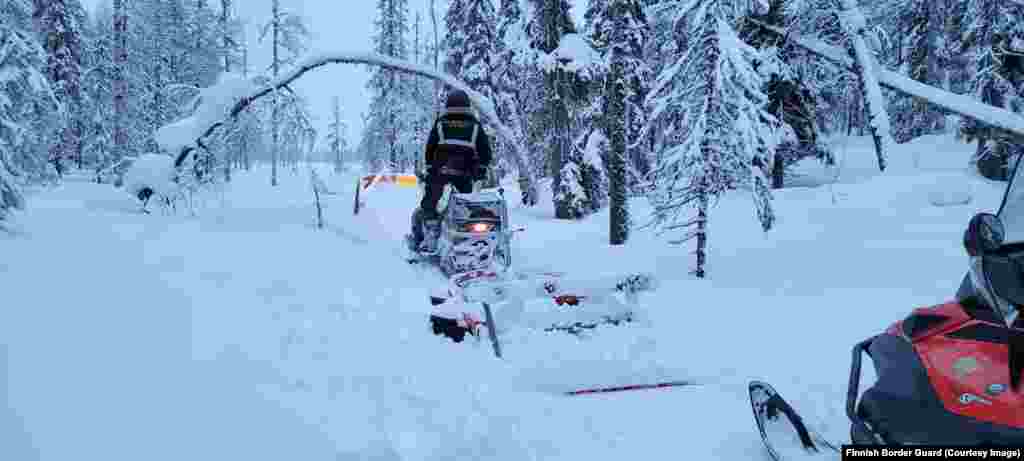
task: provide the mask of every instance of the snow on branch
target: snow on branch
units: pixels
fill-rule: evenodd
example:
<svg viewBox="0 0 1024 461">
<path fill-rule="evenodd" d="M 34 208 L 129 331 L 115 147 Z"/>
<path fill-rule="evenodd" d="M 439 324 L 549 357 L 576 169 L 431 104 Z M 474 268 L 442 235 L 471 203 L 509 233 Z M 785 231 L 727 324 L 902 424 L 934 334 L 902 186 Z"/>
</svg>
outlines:
<svg viewBox="0 0 1024 461">
<path fill-rule="evenodd" d="M 230 119 L 236 117 L 256 100 L 290 85 L 307 72 L 331 64 L 356 64 L 373 65 L 438 81 L 467 93 L 480 113 L 515 149 L 514 159 L 519 170 L 521 182 L 525 183 L 523 190 L 523 204 L 532 205 L 537 203 L 536 181 L 528 165 L 525 149 L 517 140 L 512 130 L 502 123 L 491 100 L 470 88 L 463 82 L 452 75 L 410 62 L 374 53 L 338 51 L 313 55 L 301 61 L 291 70 L 257 89 L 249 88 L 232 78 L 225 78 L 216 86 L 204 91 L 204 99 L 196 113 L 192 116 L 159 129 L 156 137 L 162 147 L 172 152 L 180 152 L 174 164 L 179 167 L 197 147 L 204 147 L 203 140 Z"/>
<path fill-rule="evenodd" d="M 549 54 L 541 53 L 538 57 L 538 61 L 541 67 L 549 72 L 559 68 L 568 72 L 587 74 L 591 71 L 601 69 L 604 65 L 601 55 L 590 45 L 582 35 L 574 33 L 564 35 L 560 40 L 559 46 Z"/>
<path fill-rule="evenodd" d="M 877 68 L 877 77 L 881 85 L 908 95 L 923 99 L 934 105 L 987 125 L 1005 130 L 1024 138 L 1024 117 L 1007 110 L 985 104 L 971 97 L 956 94 L 921 83 L 895 72 Z M 796 45 L 820 56 L 851 71 L 853 70 L 853 62 L 842 50 L 817 40 L 795 37 L 784 29 L 776 27 L 748 18 L 767 30 L 782 35 Z M 1024 0 L 1013 0 L 1023 5 Z"/>
</svg>

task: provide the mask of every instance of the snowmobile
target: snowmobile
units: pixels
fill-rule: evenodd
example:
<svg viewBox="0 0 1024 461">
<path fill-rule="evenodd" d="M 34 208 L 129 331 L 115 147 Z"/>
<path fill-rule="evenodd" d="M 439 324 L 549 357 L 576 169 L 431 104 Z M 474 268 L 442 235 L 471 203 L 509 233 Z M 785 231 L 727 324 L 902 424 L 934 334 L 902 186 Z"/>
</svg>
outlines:
<svg viewBox="0 0 1024 461">
<path fill-rule="evenodd" d="M 545 331 L 558 331 L 578 335 L 602 325 L 617 325 L 632 321 L 632 309 L 608 295 L 614 293 L 626 296 L 628 304 L 634 303 L 637 293 L 654 289 L 654 277 L 648 274 L 630 274 L 583 280 L 572 279 L 560 272 L 509 270 L 512 263 L 511 240 L 513 235 L 526 229 L 510 227 L 508 211 L 502 188 L 482 190 L 474 183 L 474 192 L 469 194 L 455 193 L 451 185 L 447 185 L 438 206 L 442 219 L 436 229 L 424 229 L 424 238 L 436 240 L 433 251 L 421 253 L 412 235 L 406 234 L 406 246 L 415 255 L 406 259 L 411 263 L 431 262 L 435 264 L 448 279 L 448 284 L 430 295 L 432 310 L 430 322 L 434 334 L 446 336 L 456 342 L 462 342 L 468 334 L 480 339 L 481 327 L 488 327 L 496 354 L 500 355 L 493 318 L 485 319 L 480 313 L 488 313 L 492 306 L 522 303 L 528 299 L 549 298 L 558 306 L 573 309 L 585 302 L 601 304 L 607 308 L 568 322 L 545 325 Z M 417 209 L 412 218 L 413 227 L 420 222 Z"/>
<path fill-rule="evenodd" d="M 850 439 L 854 445 L 1013 445 L 1024 446 L 1024 389 L 1020 386 L 1024 359 L 1024 322 L 1019 315 L 1024 299 L 1024 174 L 1018 162 L 1005 190 L 998 214 L 980 213 L 971 219 L 962 239 L 970 261 L 968 271 L 951 302 L 915 310 L 879 334 L 853 346 L 845 410 L 850 421 Z M 807 424 L 787 401 L 766 382 L 749 382 L 749 395 L 758 430 L 770 456 L 777 461 L 820 456 L 835 458 L 839 450 Z M 878 380 L 860 395 L 861 361 L 865 355 L 872 360 Z"/>
<path fill-rule="evenodd" d="M 511 264 L 511 240 L 513 233 L 522 229 L 511 229 L 508 224 L 508 212 L 502 189 L 490 190 L 481 190 L 468 194 L 453 193 L 449 184 L 438 206 L 442 219 L 437 227 L 424 229 L 425 238 L 433 243 L 434 251 L 420 252 L 412 235 L 406 235 L 406 242 L 409 249 L 415 256 L 409 258 L 409 262 L 435 261 L 446 276 L 481 270 L 506 270 Z M 413 226 L 419 225 L 418 209 L 413 216 Z"/>
</svg>

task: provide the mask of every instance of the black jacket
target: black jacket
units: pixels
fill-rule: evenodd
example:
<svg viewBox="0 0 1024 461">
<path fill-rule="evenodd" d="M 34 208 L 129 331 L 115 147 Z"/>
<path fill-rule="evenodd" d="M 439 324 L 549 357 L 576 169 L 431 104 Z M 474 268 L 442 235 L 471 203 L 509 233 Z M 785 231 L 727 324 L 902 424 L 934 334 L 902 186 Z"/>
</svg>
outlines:
<svg viewBox="0 0 1024 461">
<path fill-rule="evenodd" d="M 493 156 L 489 138 L 479 121 L 469 111 L 455 110 L 448 110 L 434 122 L 426 145 L 425 162 L 432 173 L 450 172 L 470 176 L 480 167 L 486 167 L 491 164 Z"/>
</svg>

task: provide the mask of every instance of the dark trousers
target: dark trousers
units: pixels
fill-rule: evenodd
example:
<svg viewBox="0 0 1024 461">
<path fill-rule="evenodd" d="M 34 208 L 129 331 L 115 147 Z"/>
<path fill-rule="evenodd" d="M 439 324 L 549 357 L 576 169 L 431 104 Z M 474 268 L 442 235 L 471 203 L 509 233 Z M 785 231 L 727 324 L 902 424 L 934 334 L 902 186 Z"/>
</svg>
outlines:
<svg viewBox="0 0 1024 461">
<path fill-rule="evenodd" d="M 437 175 L 431 175 L 427 177 L 425 187 L 425 193 L 420 205 L 421 214 L 420 219 L 439 219 L 436 210 L 438 202 L 443 194 L 444 186 L 449 183 L 460 193 L 472 193 L 473 182 L 472 178 L 465 176 Z"/>
</svg>

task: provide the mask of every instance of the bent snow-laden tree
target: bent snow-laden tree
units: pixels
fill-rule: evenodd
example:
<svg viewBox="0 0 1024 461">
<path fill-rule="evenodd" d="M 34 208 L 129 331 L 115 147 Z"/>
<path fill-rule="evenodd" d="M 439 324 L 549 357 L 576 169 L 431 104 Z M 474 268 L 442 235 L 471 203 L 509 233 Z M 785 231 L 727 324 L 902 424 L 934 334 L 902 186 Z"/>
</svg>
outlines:
<svg viewBox="0 0 1024 461">
<path fill-rule="evenodd" d="M 876 68 L 875 76 L 879 85 L 923 100 L 944 110 L 952 112 L 985 126 L 1004 131 L 1007 137 L 1015 141 L 1024 143 L 1024 119 L 1021 115 L 1002 108 L 989 105 L 972 97 L 958 94 L 918 82 L 894 71 Z M 804 38 L 791 35 L 786 30 L 761 23 L 761 28 L 786 37 L 791 43 L 812 53 L 823 59 L 833 62 L 852 72 L 856 71 L 855 65 L 844 51 L 809 37 Z"/>
<path fill-rule="evenodd" d="M 179 167 L 196 152 L 197 147 L 206 149 L 205 140 L 227 121 L 238 116 L 256 100 L 288 87 L 307 72 L 331 64 L 356 64 L 373 65 L 434 80 L 467 93 L 483 117 L 512 148 L 511 159 L 519 170 L 523 205 L 534 206 L 538 200 L 536 180 L 528 165 L 525 149 L 511 130 L 499 118 L 491 101 L 458 79 L 446 73 L 410 62 L 373 53 L 359 52 L 338 52 L 312 56 L 298 63 L 294 68 L 258 88 L 253 88 L 246 81 L 226 79 L 216 86 L 204 92 L 204 102 L 194 115 L 159 129 L 156 137 L 162 148 L 172 152 L 179 152 L 174 164 Z"/>
</svg>

